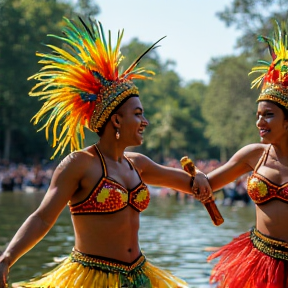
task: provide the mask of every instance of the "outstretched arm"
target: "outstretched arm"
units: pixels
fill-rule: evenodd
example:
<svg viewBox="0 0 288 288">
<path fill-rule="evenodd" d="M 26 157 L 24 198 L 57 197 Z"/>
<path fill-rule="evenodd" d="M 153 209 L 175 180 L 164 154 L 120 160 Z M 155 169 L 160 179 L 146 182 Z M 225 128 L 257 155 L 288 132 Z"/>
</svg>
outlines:
<svg viewBox="0 0 288 288">
<path fill-rule="evenodd" d="M 186 172 L 182 169 L 175 168 L 162 165 L 156 163 L 146 156 L 138 153 L 129 152 L 127 155 L 133 162 L 137 168 L 144 182 L 151 185 L 163 187 L 166 187 L 192 195 L 194 195 L 191 189 L 191 185 L 193 185 L 190 174 Z M 197 179 L 200 184 L 201 196 L 207 198 L 212 191 L 207 180 L 202 172 L 198 170 L 198 175 Z"/>
<path fill-rule="evenodd" d="M 248 173 L 254 169 L 266 146 L 265 144 L 251 144 L 244 147 L 235 153 L 227 163 L 209 173 L 208 174 L 209 183 L 214 193 L 229 183 L 233 181 L 242 175 Z M 193 188 L 197 187 L 201 187 L 201 184 L 198 179 L 198 175 L 196 175 Z"/>
<path fill-rule="evenodd" d="M 10 267 L 23 255 L 38 243 L 48 232 L 56 221 L 59 215 L 64 208 L 71 197 L 77 189 L 81 178 L 79 166 L 79 160 L 75 166 L 76 158 L 71 154 L 63 160 L 56 169 L 52 177 L 50 186 L 37 210 L 29 216 L 19 229 L 5 250 L 0 257 L 0 288 L 5 287 L 7 279 L 7 274 Z"/>
</svg>

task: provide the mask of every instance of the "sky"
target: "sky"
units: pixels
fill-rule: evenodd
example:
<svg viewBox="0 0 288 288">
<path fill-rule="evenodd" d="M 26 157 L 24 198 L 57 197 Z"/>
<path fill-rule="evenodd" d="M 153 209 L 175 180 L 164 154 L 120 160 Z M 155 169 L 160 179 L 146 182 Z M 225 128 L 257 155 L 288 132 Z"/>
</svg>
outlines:
<svg viewBox="0 0 288 288">
<path fill-rule="evenodd" d="M 175 70 L 184 82 L 195 80 L 209 81 L 209 76 L 206 68 L 211 58 L 232 55 L 237 55 L 237 50 L 235 49 L 236 39 L 241 34 L 232 27 L 226 27 L 224 23 L 216 16 L 216 12 L 223 11 L 233 0 L 178 0 L 174 1 L 170 0 L 98 0 L 97 3 L 102 11 L 95 17 L 101 22 L 104 27 L 105 31 L 111 30 L 113 42 L 116 40 L 118 30 L 124 29 L 124 36 L 122 40 L 122 44 L 128 44 L 133 38 L 137 38 L 143 43 L 151 44 L 155 42 L 163 36 L 168 36 L 160 42 L 161 47 L 157 48 L 161 61 L 172 60 L 176 62 Z"/>
</svg>

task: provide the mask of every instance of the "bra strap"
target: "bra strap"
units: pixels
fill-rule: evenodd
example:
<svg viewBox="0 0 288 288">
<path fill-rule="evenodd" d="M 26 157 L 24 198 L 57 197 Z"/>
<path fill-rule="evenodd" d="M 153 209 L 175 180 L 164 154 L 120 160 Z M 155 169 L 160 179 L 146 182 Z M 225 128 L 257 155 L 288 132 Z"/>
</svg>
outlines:
<svg viewBox="0 0 288 288">
<path fill-rule="evenodd" d="M 261 165 L 263 163 L 265 164 L 269 154 L 270 149 L 272 145 L 273 144 L 270 144 L 268 149 L 263 151 L 263 153 L 259 160 L 254 169 L 254 170 L 256 173 L 258 169 Z"/>
<path fill-rule="evenodd" d="M 264 163 L 265 164 L 269 154 L 271 146 L 273 145 L 271 144 L 270 144 L 268 149 L 267 150 L 265 154 Z"/>
<path fill-rule="evenodd" d="M 107 177 L 107 169 L 106 165 L 105 160 L 101 152 L 96 144 L 94 144 L 95 149 L 100 159 L 102 168 L 103 169 L 104 177 Z"/>
<path fill-rule="evenodd" d="M 134 169 L 138 175 L 140 180 L 142 181 L 140 182 L 143 182 L 138 170 L 130 159 L 124 154 L 124 156 L 128 162 L 129 165 L 131 170 L 133 170 L 134 167 Z"/>
</svg>

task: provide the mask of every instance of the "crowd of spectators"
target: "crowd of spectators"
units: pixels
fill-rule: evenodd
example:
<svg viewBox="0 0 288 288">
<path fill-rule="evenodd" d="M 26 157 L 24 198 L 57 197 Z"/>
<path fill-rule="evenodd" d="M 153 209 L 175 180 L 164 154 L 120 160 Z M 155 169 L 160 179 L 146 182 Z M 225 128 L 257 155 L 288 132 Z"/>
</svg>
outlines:
<svg viewBox="0 0 288 288">
<path fill-rule="evenodd" d="M 46 191 L 49 185 L 52 175 L 53 171 L 56 165 L 50 162 L 38 164 L 31 165 L 20 163 L 17 164 L 9 161 L 0 159 L 0 192 L 7 192 L 22 191 L 27 192 L 42 191 Z"/>
</svg>

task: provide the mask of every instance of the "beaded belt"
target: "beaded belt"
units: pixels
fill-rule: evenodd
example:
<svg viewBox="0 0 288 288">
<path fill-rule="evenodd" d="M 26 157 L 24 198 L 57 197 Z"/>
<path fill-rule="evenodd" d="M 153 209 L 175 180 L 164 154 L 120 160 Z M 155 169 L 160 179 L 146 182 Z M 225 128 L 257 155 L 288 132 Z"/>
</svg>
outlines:
<svg viewBox="0 0 288 288">
<path fill-rule="evenodd" d="M 250 238 L 254 246 L 255 247 L 260 251 L 272 257 L 277 259 L 288 260 L 288 243 L 286 242 L 275 239 L 263 234 L 255 228 L 253 228 L 250 234 Z"/>
<path fill-rule="evenodd" d="M 119 272 L 124 274 L 128 274 L 129 273 L 137 268 L 138 269 L 142 267 L 146 261 L 146 258 L 142 253 L 135 261 L 131 263 L 122 262 L 118 260 L 113 259 L 95 255 L 85 254 L 81 252 L 74 249 L 73 249 L 70 255 L 70 259 L 74 262 L 81 263 L 83 266 L 95 269 L 98 269 L 113 272 Z"/>
</svg>

